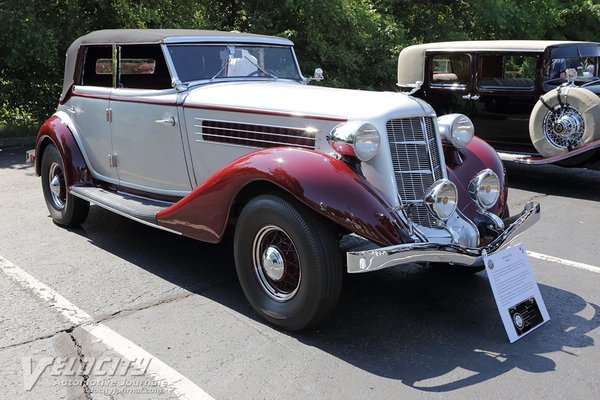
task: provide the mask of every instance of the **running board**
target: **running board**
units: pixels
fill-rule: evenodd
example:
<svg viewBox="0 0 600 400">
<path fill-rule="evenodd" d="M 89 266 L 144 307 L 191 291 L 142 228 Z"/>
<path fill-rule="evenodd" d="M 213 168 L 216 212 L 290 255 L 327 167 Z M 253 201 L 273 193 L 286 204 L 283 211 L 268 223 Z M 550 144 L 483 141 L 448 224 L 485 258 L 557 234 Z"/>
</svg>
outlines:
<svg viewBox="0 0 600 400">
<path fill-rule="evenodd" d="M 83 186 L 72 186 L 70 192 L 71 194 L 82 199 L 118 214 L 144 224 L 178 234 L 182 233 L 158 225 L 156 217 L 158 212 L 171 206 L 173 203 L 151 199 L 122 192 L 107 190 L 99 187 Z"/>
<path fill-rule="evenodd" d="M 600 138 L 585 145 L 564 153 L 548 157 L 537 156 L 528 154 L 510 153 L 498 151 L 498 155 L 502 161 L 508 161 L 522 164 L 539 165 L 549 164 L 565 160 L 595 149 L 600 149 Z"/>
</svg>

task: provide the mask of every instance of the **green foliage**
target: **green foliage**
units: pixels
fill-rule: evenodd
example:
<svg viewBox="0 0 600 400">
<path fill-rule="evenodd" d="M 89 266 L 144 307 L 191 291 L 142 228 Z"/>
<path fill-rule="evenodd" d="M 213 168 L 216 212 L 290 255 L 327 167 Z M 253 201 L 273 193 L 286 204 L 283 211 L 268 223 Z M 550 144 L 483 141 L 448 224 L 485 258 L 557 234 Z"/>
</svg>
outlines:
<svg viewBox="0 0 600 400">
<path fill-rule="evenodd" d="M 295 42 L 297 54 L 304 73 L 309 76 L 316 67 L 324 68 L 326 79 L 323 84 L 331 86 L 370 89 L 393 89 L 397 56 L 402 47 L 416 43 L 452 40 L 487 39 L 558 39 L 600 41 L 600 4 L 595 0 L 250 0 L 39 0 L 17 1 L 0 0 L 0 82 L 0 125 L 37 125 L 54 112 L 62 83 L 65 51 L 74 39 L 92 30 L 118 28 L 192 28 L 230 30 L 275 35 L 289 38 Z"/>
<path fill-rule="evenodd" d="M 53 113 L 56 108 L 62 85 L 66 49 L 78 37 L 94 30 L 120 28 L 199 27 L 201 24 L 190 11 L 196 7 L 197 1 L 157 0 L 141 0 L 134 3 L 123 0 L 48 0 L 0 1 L 0 51 L 0 125 L 17 125 L 28 124 L 37 125 Z"/>
</svg>

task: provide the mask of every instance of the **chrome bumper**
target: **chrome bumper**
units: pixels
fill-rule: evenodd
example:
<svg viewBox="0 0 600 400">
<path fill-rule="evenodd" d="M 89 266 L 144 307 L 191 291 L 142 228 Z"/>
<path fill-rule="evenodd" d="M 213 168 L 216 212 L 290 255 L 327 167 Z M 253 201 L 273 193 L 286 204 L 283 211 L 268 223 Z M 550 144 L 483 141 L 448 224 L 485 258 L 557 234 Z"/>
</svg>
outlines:
<svg viewBox="0 0 600 400">
<path fill-rule="evenodd" d="M 404 264 L 422 262 L 430 262 L 451 263 L 469 266 L 482 265 L 482 256 L 484 252 L 490 254 L 510 246 L 520 234 L 537 222 L 540 218 L 540 205 L 535 202 L 528 202 L 523 210 L 514 220 L 496 239 L 486 246 L 481 248 L 468 248 L 453 244 L 423 243 L 413 243 L 397 245 L 364 251 L 347 252 L 347 272 L 352 273 L 360 273 L 373 271 Z"/>
</svg>

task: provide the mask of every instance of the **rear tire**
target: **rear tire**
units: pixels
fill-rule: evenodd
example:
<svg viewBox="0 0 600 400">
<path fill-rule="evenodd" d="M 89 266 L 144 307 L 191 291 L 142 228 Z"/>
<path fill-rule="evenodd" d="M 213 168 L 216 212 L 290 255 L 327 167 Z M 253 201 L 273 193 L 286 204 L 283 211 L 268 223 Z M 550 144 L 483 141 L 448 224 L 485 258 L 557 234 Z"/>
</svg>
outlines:
<svg viewBox="0 0 600 400">
<path fill-rule="evenodd" d="M 89 210 L 89 202 L 83 200 L 74 196 L 68 192 L 65 175 L 64 163 L 58 150 L 54 144 L 50 144 L 44 150 L 41 163 L 41 174 L 43 194 L 50 214 L 56 224 L 66 227 L 74 227 L 79 225 L 84 222 L 87 217 Z"/>
<path fill-rule="evenodd" d="M 332 229 L 316 214 L 301 205 L 274 195 L 264 195 L 252 199 L 243 209 L 237 222 L 234 241 L 234 252 L 237 274 L 245 295 L 251 306 L 262 318 L 275 325 L 290 331 L 304 329 L 320 321 L 334 309 L 340 294 L 343 271 L 338 243 Z"/>
</svg>

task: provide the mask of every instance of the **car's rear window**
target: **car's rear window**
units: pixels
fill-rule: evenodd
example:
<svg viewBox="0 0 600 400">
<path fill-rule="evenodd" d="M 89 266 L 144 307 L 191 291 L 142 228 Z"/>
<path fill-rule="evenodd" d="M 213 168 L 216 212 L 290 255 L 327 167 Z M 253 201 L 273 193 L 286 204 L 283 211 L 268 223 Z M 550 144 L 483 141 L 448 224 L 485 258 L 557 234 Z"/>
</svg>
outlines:
<svg viewBox="0 0 600 400">
<path fill-rule="evenodd" d="M 430 77 L 432 86 L 452 86 L 463 87 L 468 84 L 470 77 L 470 56 L 465 54 L 443 54 L 439 55 L 434 55 L 431 60 L 431 77 Z"/>
</svg>

